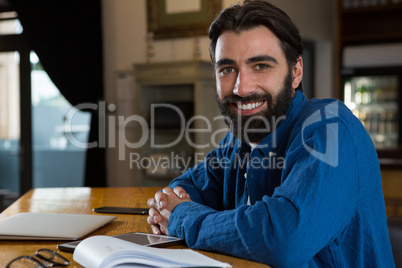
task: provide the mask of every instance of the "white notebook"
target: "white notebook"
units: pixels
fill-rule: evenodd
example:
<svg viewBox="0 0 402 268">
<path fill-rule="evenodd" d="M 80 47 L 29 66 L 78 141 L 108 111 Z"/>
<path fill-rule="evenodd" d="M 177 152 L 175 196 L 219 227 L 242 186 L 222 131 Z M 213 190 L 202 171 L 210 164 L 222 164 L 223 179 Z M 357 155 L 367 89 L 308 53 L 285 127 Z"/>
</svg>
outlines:
<svg viewBox="0 0 402 268">
<path fill-rule="evenodd" d="M 79 214 L 68 214 L 46 213 L 20 213 L 0 220 L 0 240 L 77 240 L 114 220 L 116 216 L 89 215 Z"/>
<path fill-rule="evenodd" d="M 84 267 L 112 268 L 117 267 L 193 267 L 232 267 L 230 264 L 221 262 L 189 249 L 167 249 L 147 247 L 119 239 L 115 237 L 105 236 L 92 236 L 82 241 L 77 247 L 74 252 L 73 259 Z"/>
</svg>

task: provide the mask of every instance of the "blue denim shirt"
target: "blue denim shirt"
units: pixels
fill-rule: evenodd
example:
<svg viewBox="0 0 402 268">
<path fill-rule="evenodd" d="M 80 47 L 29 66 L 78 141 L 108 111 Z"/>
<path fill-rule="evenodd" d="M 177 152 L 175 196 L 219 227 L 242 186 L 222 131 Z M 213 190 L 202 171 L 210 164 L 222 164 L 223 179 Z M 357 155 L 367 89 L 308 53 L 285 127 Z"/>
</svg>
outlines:
<svg viewBox="0 0 402 268">
<path fill-rule="evenodd" d="M 377 154 L 369 136 L 362 125 L 346 106 L 335 100 L 307 100 L 302 92 L 298 91 L 292 101 L 284 121 L 250 153 L 250 147 L 238 140 L 229 132 L 222 141 L 220 147 L 210 152 L 204 162 L 199 164 L 171 182 L 170 187 L 181 186 L 189 193 L 193 202 L 185 202 L 178 205 L 171 214 L 168 227 L 170 235 L 184 238 L 190 248 L 214 251 L 260 262 L 276 267 L 394 267 L 391 249 L 387 230 L 385 209 Z M 249 196 L 251 204 L 246 204 Z"/>
</svg>

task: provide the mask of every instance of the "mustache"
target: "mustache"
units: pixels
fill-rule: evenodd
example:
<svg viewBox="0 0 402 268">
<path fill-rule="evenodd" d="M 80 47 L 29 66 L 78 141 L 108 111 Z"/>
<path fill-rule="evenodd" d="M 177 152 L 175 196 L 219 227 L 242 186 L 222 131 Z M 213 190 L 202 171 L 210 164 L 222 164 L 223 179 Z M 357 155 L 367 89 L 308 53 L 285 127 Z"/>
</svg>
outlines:
<svg viewBox="0 0 402 268">
<path fill-rule="evenodd" d="M 271 94 L 267 93 L 263 94 L 253 94 L 243 97 L 238 96 L 233 94 L 225 97 L 222 100 L 222 104 L 227 105 L 231 103 L 246 102 L 253 102 L 268 101 L 269 104 L 273 103 L 272 102 L 272 98 Z"/>
</svg>

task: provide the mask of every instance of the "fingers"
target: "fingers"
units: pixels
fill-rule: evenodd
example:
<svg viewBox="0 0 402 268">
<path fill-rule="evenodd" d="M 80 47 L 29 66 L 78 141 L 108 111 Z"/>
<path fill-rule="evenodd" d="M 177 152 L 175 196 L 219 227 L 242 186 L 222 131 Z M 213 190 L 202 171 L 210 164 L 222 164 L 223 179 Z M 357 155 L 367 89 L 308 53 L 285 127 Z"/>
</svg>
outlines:
<svg viewBox="0 0 402 268">
<path fill-rule="evenodd" d="M 151 207 L 156 208 L 157 204 L 156 206 L 156 202 L 154 198 L 150 198 L 149 200 L 148 198 L 147 205 L 149 208 L 153 208 Z"/>
<path fill-rule="evenodd" d="M 155 234 L 163 234 L 168 235 L 168 224 L 170 215 L 174 208 L 180 203 L 189 200 L 182 200 L 185 199 L 190 199 L 190 197 L 182 187 L 176 187 L 173 189 L 169 187 L 165 187 L 162 191 L 157 192 L 154 197 L 155 198 L 151 198 L 146 202 L 149 208 L 149 215 L 147 221 L 151 226 L 152 232 Z"/>
<path fill-rule="evenodd" d="M 154 208 L 150 208 L 149 211 L 149 215 L 147 219 L 147 222 L 152 225 L 157 224 L 161 223 L 162 217 L 159 212 L 155 209 Z"/>
<path fill-rule="evenodd" d="M 158 225 L 151 225 L 151 227 L 153 234 L 159 235 L 163 234 L 162 233 Z"/>
<path fill-rule="evenodd" d="M 162 190 L 163 192 L 163 193 L 167 195 L 172 193 L 173 192 L 172 188 L 168 187 L 166 187 Z"/>
<path fill-rule="evenodd" d="M 165 193 L 167 195 L 172 193 L 172 192 L 178 197 L 181 199 L 190 198 L 190 195 L 186 193 L 186 192 L 182 187 L 178 186 L 173 189 L 173 191 L 170 187 L 166 187 L 163 189 L 163 193 Z"/>
<path fill-rule="evenodd" d="M 165 208 L 166 208 L 167 204 L 167 200 L 166 195 L 164 192 L 158 192 L 155 194 L 154 203 L 152 203 L 152 204 L 155 209 L 161 210 Z"/>
<path fill-rule="evenodd" d="M 186 193 L 186 191 L 181 187 L 178 186 L 174 188 L 173 191 L 180 199 L 190 198 L 190 195 Z"/>
<path fill-rule="evenodd" d="M 150 198 L 147 202 L 148 207 L 153 208 L 156 210 L 161 211 L 166 208 L 168 207 L 168 199 L 167 195 L 173 194 L 177 196 L 178 198 L 183 199 L 190 199 L 190 195 L 181 187 L 178 186 L 173 189 L 169 187 L 165 187 L 160 193 L 160 191 L 155 194 L 155 198 Z"/>
<path fill-rule="evenodd" d="M 148 224 L 152 225 L 151 226 L 152 232 L 155 234 L 162 234 L 162 232 L 159 224 L 162 220 L 162 216 L 159 213 L 155 208 L 151 207 L 149 210 L 149 215 L 147 219 Z"/>
<path fill-rule="evenodd" d="M 149 215 L 147 219 L 148 224 L 152 225 L 151 226 L 152 232 L 155 234 L 163 234 L 167 235 L 168 233 L 168 222 L 155 208 L 151 207 L 149 210 Z"/>
</svg>

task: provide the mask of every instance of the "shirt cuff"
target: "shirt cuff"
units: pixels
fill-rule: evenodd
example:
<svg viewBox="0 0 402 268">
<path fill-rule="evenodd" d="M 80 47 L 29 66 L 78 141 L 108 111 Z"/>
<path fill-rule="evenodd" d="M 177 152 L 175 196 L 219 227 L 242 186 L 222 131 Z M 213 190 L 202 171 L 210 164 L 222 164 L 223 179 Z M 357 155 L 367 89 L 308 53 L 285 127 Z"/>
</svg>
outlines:
<svg viewBox="0 0 402 268">
<path fill-rule="evenodd" d="M 200 220 L 208 214 L 216 212 L 216 211 L 209 207 L 193 202 L 188 201 L 181 203 L 175 207 L 170 216 L 168 226 L 168 231 L 170 236 L 174 236 L 182 238 L 186 240 L 191 239 L 191 234 L 197 232 L 198 227 Z"/>
</svg>

